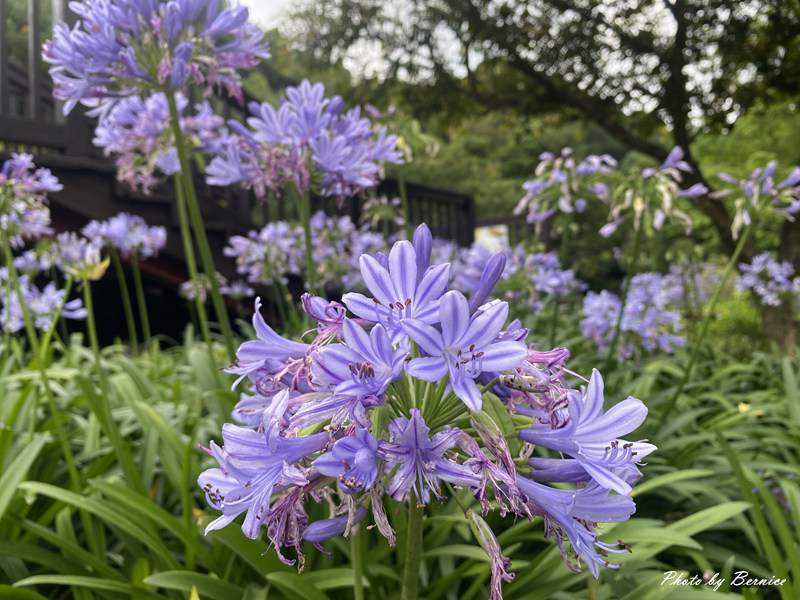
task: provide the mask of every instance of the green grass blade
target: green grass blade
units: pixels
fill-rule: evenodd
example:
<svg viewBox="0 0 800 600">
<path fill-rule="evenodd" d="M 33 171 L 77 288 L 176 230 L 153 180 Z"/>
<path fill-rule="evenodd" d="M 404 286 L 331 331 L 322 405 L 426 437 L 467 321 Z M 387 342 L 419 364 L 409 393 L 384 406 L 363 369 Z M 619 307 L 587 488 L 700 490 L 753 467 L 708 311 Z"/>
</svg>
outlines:
<svg viewBox="0 0 800 600">
<path fill-rule="evenodd" d="M 37 434 L 30 443 L 25 446 L 4 471 L 0 479 L 0 520 L 1 520 L 11 501 L 19 485 L 27 476 L 28 471 L 32 465 L 48 438 L 48 436 L 41 434 Z"/>
</svg>

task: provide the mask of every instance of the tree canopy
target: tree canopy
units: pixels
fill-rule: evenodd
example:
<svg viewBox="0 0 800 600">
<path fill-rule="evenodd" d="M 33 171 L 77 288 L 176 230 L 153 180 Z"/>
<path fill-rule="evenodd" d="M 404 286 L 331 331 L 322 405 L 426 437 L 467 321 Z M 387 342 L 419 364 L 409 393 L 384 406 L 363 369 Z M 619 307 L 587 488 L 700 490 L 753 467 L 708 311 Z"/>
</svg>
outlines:
<svg viewBox="0 0 800 600">
<path fill-rule="evenodd" d="M 525 116 L 570 112 L 576 117 L 599 126 L 623 146 L 661 161 L 673 144 L 682 146 L 696 171 L 692 182 L 701 181 L 713 190 L 714 182 L 692 148 L 699 137 L 729 132 L 749 110 L 763 109 L 765 103 L 796 100 L 800 84 L 800 3 L 777 0 L 733 2 L 722 0 L 621 0 L 598 2 L 594 0 L 456 0 L 384 2 L 380 0 L 333 0 L 323 3 L 310 3 L 297 13 L 293 23 L 306 50 L 319 60 L 339 63 L 368 58 L 372 78 L 361 83 L 373 92 L 403 89 L 408 104 L 418 115 L 446 114 L 450 123 L 484 110 L 506 109 Z M 730 216 L 722 202 L 703 196 L 694 202 L 715 226 L 724 247 L 731 249 Z M 787 223 L 784 236 L 800 237 L 800 227 Z M 800 250 L 789 258 L 800 265 Z"/>
</svg>

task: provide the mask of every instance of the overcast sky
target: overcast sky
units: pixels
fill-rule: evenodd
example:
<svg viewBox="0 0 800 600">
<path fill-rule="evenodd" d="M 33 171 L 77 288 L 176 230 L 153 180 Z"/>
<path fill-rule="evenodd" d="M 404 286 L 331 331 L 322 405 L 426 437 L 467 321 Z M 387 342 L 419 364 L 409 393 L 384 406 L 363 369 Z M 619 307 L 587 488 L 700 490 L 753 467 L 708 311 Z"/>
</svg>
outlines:
<svg viewBox="0 0 800 600">
<path fill-rule="evenodd" d="M 266 28 L 270 28 L 275 26 L 279 23 L 281 18 L 292 6 L 297 4 L 297 0 L 240 0 L 242 4 L 248 6 L 251 12 L 252 18 L 258 23 Z"/>
</svg>

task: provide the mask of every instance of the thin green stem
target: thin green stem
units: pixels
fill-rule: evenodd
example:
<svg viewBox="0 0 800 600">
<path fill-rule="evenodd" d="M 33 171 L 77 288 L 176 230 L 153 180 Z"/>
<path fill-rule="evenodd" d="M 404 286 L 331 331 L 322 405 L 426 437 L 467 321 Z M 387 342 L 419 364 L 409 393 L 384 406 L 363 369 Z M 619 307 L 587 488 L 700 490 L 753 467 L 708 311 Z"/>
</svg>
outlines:
<svg viewBox="0 0 800 600">
<path fill-rule="evenodd" d="M 735 249 L 728 262 L 706 308 L 697 338 L 692 342 L 692 349 L 689 360 L 677 388 L 669 400 L 659 422 L 659 428 L 662 428 L 674 409 L 680 396 L 691 379 L 692 373 L 710 326 L 713 314 L 720 296 L 728 281 L 749 238 L 753 225 L 751 224 L 744 229 Z"/>
<path fill-rule="evenodd" d="M 63 290 L 63 297 L 51 322 L 40 342 L 40 356 L 43 362 L 45 362 L 49 351 L 50 342 L 54 334 L 58 322 L 61 318 L 64 307 L 69 300 L 69 296 L 72 290 L 73 280 L 72 276 L 68 276 L 65 282 Z"/>
<path fill-rule="evenodd" d="M 123 267 L 118 253 L 116 249 L 112 248 L 110 252 L 118 283 L 123 306 L 123 311 L 127 325 L 129 339 L 133 352 L 138 354 L 138 348 L 137 335 L 132 306 L 128 287 Z"/>
<path fill-rule="evenodd" d="M 295 188 L 300 218 L 304 232 L 305 263 L 306 265 L 306 287 L 309 292 L 313 294 L 317 294 L 317 275 L 313 255 L 313 245 L 311 227 L 311 217 L 310 194 L 308 191 L 302 192 Z"/>
<path fill-rule="evenodd" d="M 640 223 L 635 235 L 633 250 L 623 286 L 620 308 L 617 318 L 606 358 L 604 371 L 608 372 L 616 354 L 616 350 L 621 331 L 621 327 L 627 302 L 632 278 L 635 276 L 639 265 L 641 244 L 643 237 L 643 227 Z"/>
<path fill-rule="evenodd" d="M 199 279 L 194 251 L 188 221 L 184 191 L 177 177 L 174 182 L 182 242 L 188 273 L 194 289 L 194 301 L 202 339 L 207 344 L 213 356 L 213 352 L 206 308 L 202 300 L 202 291 Z"/>
<path fill-rule="evenodd" d="M 194 299 L 195 315 L 199 324 L 201 336 L 206 346 L 211 366 L 215 365 L 216 361 L 205 304 L 203 300 L 203 291 L 199 280 L 195 256 L 188 224 L 185 228 L 183 224 L 187 222 L 185 195 L 179 181 L 175 178 L 174 182 L 179 219 L 182 224 L 181 231 L 182 242 L 188 271 L 194 290 Z M 221 384 L 219 372 L 214 368 L 215 379 Z"/>
<path fill-rule="evenodd" d="M 423 545 L 422 525 L 423 507 L 418 505 L 415 494 L 411 492 L 408 502 L 408 514 L 407 531 L 402 583 L 402 600 L 418 600 L 418 586 L 419 574 Z"/>
<path fill-rule="evenodd" d="M 133 276 L 135 292 L 137 300 L 138 308 L 143 335 L 143 339 L 147 345 L 151 338 L 151 330 L 148 312 L 139 263 L 138 255 L 134 252 L 131 256 L 131 268 Z"/>
<path fill-rule="evenodd" d="M 192 229 L 196 240 L 203 269 L 209 281 L 212 304 L 224 338 L 227 351 L 231 360 L 235 357 L 235 349 L 233 333 L 225 304 L 221 294 L 216 276 L 216 269 L 203 222 L 196 191 L 189 162 L 189 155 L 185 139 L 180 123 L 180 118 L 173 93 L 167 93 L 172 131 L 181 169 L 175 176 L 180 182 L 185 194 L 184 200 L 187 207 Z"/>
<path fill-rule="evenodd" d="M 362 542 L 362 534 L 360 525 L 356 525 L 351 529 L 350 536 L 350 559 L 353 570 L 354 584 L 353 586 L 354 600 L 364 600 L 364 588 L 363 581 L 364 573 L 363 554 L 361 546 Z"/>
</svg>

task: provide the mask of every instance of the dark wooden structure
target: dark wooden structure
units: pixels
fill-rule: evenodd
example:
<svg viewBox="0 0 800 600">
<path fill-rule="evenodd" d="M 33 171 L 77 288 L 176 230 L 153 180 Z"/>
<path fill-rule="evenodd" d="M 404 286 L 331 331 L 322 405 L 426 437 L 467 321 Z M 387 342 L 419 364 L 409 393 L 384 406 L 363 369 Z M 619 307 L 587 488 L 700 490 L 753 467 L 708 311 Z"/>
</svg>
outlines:
<svg viewBox="0 0 800 600">
<path fill-rule="evenodd" d="M 158 259 L 145 262 L 142 267 L 151 285 L 174 290 L 186 278 L 175 204 L 168 186 L 149 195 L 136 193 L 117 181 L 113 164 L 92 144 L 94 124 L 78 107 L 68 116 L 63 116 L 60 103 L 53 100 L 51 82 L 41 58 L 41 44 L 50 34 L 50 24 L 67 17 L 66 0 L 0 0 L 0 161 L 15 151 L 32 152 L 38 165 L 49 167 L 65 186 L 62 192 L 51 195 L 51 207 L 56 230 L 79 229 L 90 219 L 104 219 L 122 211 L 142 215 L 150 224 L 167 226 L 168 246 Z M 412 223 L 427 222 L 435 234 L 467 245 L 472 242 L 474 231 L 474 203 L 470 196 L 408 182 L 409 211 Z M 222 250 L 231 235 L 243 233 L 255 227 L 254 219 L 256 200 L 245 192 L 209 187 L 198 181 L 203 215 L 218 269 L 226 276 L 234 276 L 234 264 L 222 256 Z M 364 199 L 349 199 L 341 209 L 332 201 L 317 199 L 316 204 L 329 212 L 347 212 L 357 221 Z M 378 194 L 397 195 L 398 182 L 388 179 L 378 189 Z M 272 218 L 289 217 L 294 213 L 279 205 L 268 211 Z M 241 116 L 240 108 L 227 104 L 220 107 L 226 116 Z M 12 49 L 11 39 L 17 40 Z"/>
</svg>

